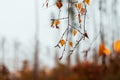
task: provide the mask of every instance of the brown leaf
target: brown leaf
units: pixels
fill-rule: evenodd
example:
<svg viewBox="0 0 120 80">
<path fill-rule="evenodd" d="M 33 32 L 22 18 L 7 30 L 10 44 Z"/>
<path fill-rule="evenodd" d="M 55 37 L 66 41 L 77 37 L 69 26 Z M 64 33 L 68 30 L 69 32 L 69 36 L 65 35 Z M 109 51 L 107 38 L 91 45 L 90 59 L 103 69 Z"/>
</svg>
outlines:
<svg viewBox="0 0 120 80">
<path fill-rule="evenodd" d="M 56 5 L 59 9 L 63 6 L 61 1 L 57 1 Z"/>
<path fill-rule="evenodd" d="M 82 21 L 82 19 L 79 19 L 79 23 L 83 22 Z"/>
<path fill-rule="evenodd" d="M 83 14 L 84 14 L 85 10 L 86 9 L 82 8 L 81 9 L 80 13 Z"/>
<path fill-rule="evenodd" d="M 56 25 L 56 28 L 59 29 L 59 26 Z"/>
<path fill-rule="evenodd" d="M 51 23 L 51 27 L 54 27 L 55 22 L 53 20 Z"/>
<path fill-rule="evenodd" d="M 69 44 L 72 48 L 73 46 L 73 44 L 70 40 Z"/>
<path fill-rule="evenodd" d="M 84 36 L 87 38 L 89 38 L 87 33 L 85 31 Z"/>
<path fill-rule="evenodd" d="M 65 42 L 66 43 L 64 39 L 61 39 L 60 42 L 59 42 L 61 46 L 64 46 Z"/>
<path fill-rule="evenodd" d="M 77 33 L 77 30 L 74 29 L 73 32 L 74 37 Z"/>
</svg>

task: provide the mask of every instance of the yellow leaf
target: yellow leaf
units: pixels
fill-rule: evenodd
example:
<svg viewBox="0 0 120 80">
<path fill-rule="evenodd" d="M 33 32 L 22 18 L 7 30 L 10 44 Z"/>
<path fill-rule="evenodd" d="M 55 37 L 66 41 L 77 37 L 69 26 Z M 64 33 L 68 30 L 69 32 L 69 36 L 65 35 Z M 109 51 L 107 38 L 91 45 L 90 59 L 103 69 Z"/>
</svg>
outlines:
<svg viewBox="0 0 120 80">
<path fill-rule="evenodd" d="M 62 45 L 60 46 L 64 46 L 65 42 L 64 38 L 63 40 L 62 38 L 59 43 Z"/>
<path fill-rule="evenodd" d="M 77 9 L 78 8 L 80 10 L 82 6 L 82 3 L 78 3 Z"/>
<path fill-rule="evenodd" d="M 70 40 L 69 44 L 72 48 L 73 46 L 73 44 Z"/>
<path fill-rule="evenodd" d="M 74 29 L 73 32 L 74 37 L 77 33 L 77 30 Z"/>
<path fill-rule="evenodd" d="M 113 48 L 115 52 L 119 53 L 120 51 L 120 40 L 118 40 L 113 43 Z"/>
<path fill-rule="evenodd" d="M 58 20 L 56 20 L 55 23 L 56 26 L 60 24 L 60 21 Z"/>
<path fill-rule="evenodd" d="M 108 49 L 104 49 L 104 51 L 103 51 L 105 55 L 109 55 L 110 54 L 110 50 Z"/>
<path fill-rule="evenodd" d="M 104 43 L 102 43 L 101 45 L 100 43 L 99 50 L 99 56 L 104 55 L 102 54 L 109 55 L 110 54 L 110 50 L 106 48 Z"/>
<path fill-rule="evenodd" d="M 80 10 L 82 7 L 82 3 L 77 3 L 79 4 L 75 4 L 75 7 Z"/>
<path fill-rule="evenodd" d="M 84 2 L 88 5 L 90 5 L 90 0 L 84 0 Z"/>
<path fill-rule="evenodd" d="M 56 5 L 59 9 L 63 6 L 61 1 L 58 1 L 56 4 Z"/>
<path fill-rule="evenodd" d="M 103 55 L 104 54 L 103 50 L 104 52 L 105 46 L 103 42 L 101 45 L 100 43 L 99 50 L 99 56 Z"/>
</svg>

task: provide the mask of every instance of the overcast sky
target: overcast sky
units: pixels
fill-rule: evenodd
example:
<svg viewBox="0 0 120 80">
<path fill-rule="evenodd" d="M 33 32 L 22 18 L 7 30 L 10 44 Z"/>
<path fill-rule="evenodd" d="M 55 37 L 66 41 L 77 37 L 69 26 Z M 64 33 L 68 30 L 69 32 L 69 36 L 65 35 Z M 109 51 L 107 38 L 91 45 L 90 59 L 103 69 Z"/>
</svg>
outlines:
<svg viewBox="0 0 120 80">
<path fill-rule="evenodd" d="M 27 49 L 35 47 L 30 45 L 34 45 L 35 26 L 35 0 L 0 0 L 0 42 L 4 36 L 5 39 L 6 37 L 6 45 L 9 46 L 10 46 L 8 50 L 6 50 L 7 54 L 8 60 L 12 60 L 11 56 L 13 56 L 12 52 L 10 47 L 13 47 L 13 42 L 16 41 L 20 42 L 24 48 L 25 48 Z M 39 0 L 39 4 L 38 2 L 39 8 L 39 24 L 40 24 L 39 28 L 40 28 L 39 32 L 40 44 L 40 48 L 44 48 L 42 49 L 43 51 L 41 52 L 47 52 L 44 50 L 43 49 L 51 46 L 53 48 L 55 44 L 56 43 L 53 43 L 55 39 L 54 38 L 55 36 L 51 31 L 49 19 L 50 12 L 48 10 L 50 9 L 42 8 L 43 1 L 44 2 L 46 1 L 44 0 Z M 1 57 L 3 56 L 0 53 Z M 43 55 L 42 58 L 44 58 Z"/>
</svg>

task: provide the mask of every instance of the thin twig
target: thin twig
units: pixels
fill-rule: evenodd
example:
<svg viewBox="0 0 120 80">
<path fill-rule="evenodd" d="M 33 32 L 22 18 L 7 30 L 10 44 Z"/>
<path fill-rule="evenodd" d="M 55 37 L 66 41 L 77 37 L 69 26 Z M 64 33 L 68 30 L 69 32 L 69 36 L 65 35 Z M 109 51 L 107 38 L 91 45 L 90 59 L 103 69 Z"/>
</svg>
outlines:
<svg viewBox="0 0 120 80">
<path fill-rule="evenodd" d="M 71 56 L 74 51 L 79 44 L 80 42 L 84 37 L 85 36 L 81 36 L 81 37 L 77 42 L 73 48 L 74 49 L 70 50 L 70 52 L 69 56 Z"/>
<path fill-rule="evenodd" d="M 60 61 L 63 57 L 64 51 L 65 51 L 67 42 L 68 40 L 69 28 L 69 21 L 70 23 L 69 19 L 70 21 L 70 16 L 69 11 L 70 13 L 70 9 L 69 6 L 70 8 L 69 2 L 70 4 L 70 0 L 68 0 L 68 21 L 67 30 L 66 28 L 67 32 L 66 42 L 61 56 L 59 59 Z"/>
<path fill-rule="evenodd" d="M 76 29 L 80 34 L 84 35 L 80 30 L 74 27 L 70 24 L 68 25 L 72 27 L 70 28 Z"/>
<path fill-rule="evenodd" d="M 61 9 L 59 9 L 58 20 L 60 17 L 60 15 Z"/>
<path fill-rule="evenodd" d="M 68 19 L 68 17 L 62 17 L 64 18 L 52 19 L 50 20 L 52 21 L 59 20 Z"/>
<path fill-rule="evenodd" d="M 83 23 L 84 30 L 84 34 L 86 32 L 86 28 L 85 30 L 86 24 L 85 26 L 86 22 L 85 24 L 86 20 L 86 13 L 87 13 L 86 9 L 86 5 L 84 1 L 83 1 L 85 9 L 84 18 L 84 25 Z"/>
<path fill-rule="evenodd" d="M 100 33 L 100 31 L 93 39 L 89 46 L 87 50 L 85 50 L 80 52 L 85 53 L 85 60 L 89 51 L 90 51 L 93 44 L 93 42 L 94 44 L 97 39 Z"/>
<path fill-rule="evenodd" d="M 59 59 L 60 61 L 63 57 L 64 53 L 65 52 L 68 39 L 69 30 L 69 26 L 66 28 L 68 28 L 67 33 L 66 42 L 64 46 L 64 49 L 63 49 L 61 57 Z"/>
<path fill-rule="evenodd" d="M 68 30 L 68 27 L 67 27 L 61 37 L 59 41 L 55 47 L 59 47 L 60 49 L 59 45 L 60 41 Z"/>
</svg>

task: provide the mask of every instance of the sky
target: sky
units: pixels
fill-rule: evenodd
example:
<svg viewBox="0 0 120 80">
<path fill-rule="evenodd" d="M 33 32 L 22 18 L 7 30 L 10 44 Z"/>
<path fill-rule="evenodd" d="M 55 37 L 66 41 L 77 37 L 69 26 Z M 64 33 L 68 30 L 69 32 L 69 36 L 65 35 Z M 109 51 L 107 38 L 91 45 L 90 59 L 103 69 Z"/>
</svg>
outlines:
<svg viewBox="0 0 120 80">
<path fill-rule="evenodd" d="M 35 0 L 0 0 L 0 40 L 1 42 L 3 37 L 4 38 L 6 39 L 5 48 L 6 48 L 5 52 L 6 58 L 6 63 L 8 62 L 7 60 L 11 61 L 12 62 L 14 53 L 14 49 L 10 47 L 14 47 L 14 41 L 15 41 L 19 42 L 22 47 L 21 50 L 22 51 L 23 49 L 25 53 L 25 49 L 24 48 L 28 49 L 31 48 L 31 49 L 34 48 L 35 34 L 35 24 L 36 26 L 35 20 L 36 16 L 35 18 Z M 54 38 L 55 36 L 52 32 L 51 34 L 51 29 L 49 25 L 50 24 L 48 18 L 50 14 L 50 13 L 47 8 L 42 8 L 42 5 L 44 1 L 41 1 L 39 0 L 39 4 L 38 2 L 39 8 L 39 32 L 40 46 L 40 50 L 42 47 L 42 51 L 40 51 L 44 53 L 46 52 L 45 50 L 48 46 L 52 48 L 55 47 L 52 45 L 56 45 L 54 43 Z M 30 51 L 26 51 L 26 54 L 31 51 L 29 50 Z M 0 53 L 1 55 L 1 59 L 2 57 L 2 53 Z M 45 55 L 42 56 L 42 57 L 43 58 Z M 32 56 L 32 54 L 30 54 L 31 56 Z M 24 55 L 23 53 L 22 55 Z"/>
<path fill-rule="evenodd" d="M 6 62 L 5 60 L 6 65 L 11 65 L 9 69 L 13 70 L 14 50 L 14 42 L 16 41 L 20 43 L 20 48 L 19 46 L 18 54 L 20 61 L 24 61 L 22 60 L 26 59 L 26 55 L 28 60 L 29 59 L 32 63 L 33 59 L 33 57 L 35 38 L 35 24 L 36 26 L 35 19 L 36 19 L 35 14 L 35 0 L 0 0 L 0 44 L 3 38 L 7 39 L 6 40 L 5 47 Z M 38 6 L 39 8 L 39 32 L 40 50 L 41 54 L 39 54 L 41 63 L 42 64 L 46 65 L 50 63 L 49 67 L 50 66 L 53 66 L 54 64 L 52 60 L 54 57 L 54 53 L 50 50 L 55 50 L 54 46 L 57 42 L 59 39 L 59 33 L 63 33 L 57 30 L 50 27 L 50 18 L 51 13 L 57 13 L 58 11 L 58 9 L 53 6 L 49 8 L 42 7 L 42 6 L 45 1 L 46 0 L 39 0 Z M 88 23 L 90 27 L 88 27 L 89 33 L 88 31 L 90 37 L 93 36 L 95 36 L 94 31 L 91 30 L 91 27 L 96 27 L 95 26 L 93 26 L 93 22 L 93 17 L 90 16 L 92 16 L 99 13 L 98 8 L 99 7 L 93 7 L 98 5 L 97 1 L 91 0 L 91 5 L 92 6 L 88 7 L 88 14 L 89 18 L 88 19 Z M 2 58 L 2 49 L 0 49 L 0 61 Z M 94 17 L 95 20 L 98 20 L 100 16 L 96 15 L 96 17 Z M 99 27 L 99 22 L 100 21 L 96 21 L 97 24 L 96 28 L 100 28 Z M 98 33 L 99 29 L 97 29 L 96 33 L 97 31 Z M 87 42 L 89 42 L 93 39 L 89 39 L 91 40 Z M 20 66 L 22 63 L 20 62 Z M 47 49 L 49 51 L 46 51 L 46 50 Z M 91 12 L 94 11 L 94 13 Z M 49 54 L 47 53 L 48 52 L 49 52 Z M 51 2 L 52 4 L 52 1 Z M 109 6 L 109 3 L 108 4 Z"/>
</svg>

